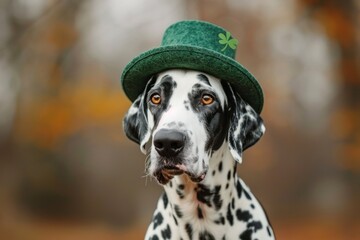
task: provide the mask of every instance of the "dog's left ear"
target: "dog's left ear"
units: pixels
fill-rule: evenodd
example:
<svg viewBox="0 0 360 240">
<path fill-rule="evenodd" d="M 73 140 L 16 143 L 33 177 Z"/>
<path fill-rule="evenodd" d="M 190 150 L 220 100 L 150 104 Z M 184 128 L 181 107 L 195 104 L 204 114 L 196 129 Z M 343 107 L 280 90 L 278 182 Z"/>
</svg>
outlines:
<svg viewBox="0 0 360 240">
<path fill-rule="evenodd" d="M 126 135 L 129 139 L 135 142 L 140 145 L 140 149 L 145 155 L 146 153 L 145 147 L 149 140 L 150 140 L 151 132 L 150 126 L 148 125 L 147 108 L 147 94 L 148 90 L 152 87 L 155 80 L 155 76 L 149 80 L 144 90 L 133 103 L 129 109 L 123 121 L 123 128 Z"/>
<path fill-rule="evenodd" d="M 265 127 L 262 119 L 249 104 L 245 102 L 237 92 L 234 92 L 230 84 L 228 83 L 222 83 L 228 99 L 229 125 L 229 130 L 227 138 L 230 151 L 233 157 L 237 162 L 242 163 L 242 152 L 256 143 L 261 137 L 265 131 Z"/>
</svg>

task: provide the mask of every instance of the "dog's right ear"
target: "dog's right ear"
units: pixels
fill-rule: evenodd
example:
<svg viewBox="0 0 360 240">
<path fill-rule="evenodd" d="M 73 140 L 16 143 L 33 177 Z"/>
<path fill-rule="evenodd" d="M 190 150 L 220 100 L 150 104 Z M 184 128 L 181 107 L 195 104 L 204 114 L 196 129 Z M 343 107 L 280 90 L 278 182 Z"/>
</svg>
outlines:
<svg viewBox="0 0 360 240">
<path fill-rule="evenodd" d="M 156 79 L 155 75 L 148 82 L 143 93 L 138 96 L 129 109 L 123 120 L 123 128 L 126 135 L 129 139 L 135 142 L 140 145 L 140 150 L 146 155 L 146 151 L 145 147 L 150 139 L 151 135 L 151 130 L 148 124 L 147 107 L 147 94 L 148 90 L 152 87 Z"/>
<path fill-rule="evenodd" d="M 228 102 L 229 126 L 228 137 L 228 141 L 230 152 L 235 160 L 240 163 L 242 162 L 242 154 L 244 150 L 250 147 L 256 143 L 261 137 L 265 131 L 265 127 L 262 119 L 249 104 L 244 101 L 241 97 L 239 93 L 233 91 L 232 86 L 228 83 L 223 83 L 223 88 L 226 93 Z"/>
</svg>

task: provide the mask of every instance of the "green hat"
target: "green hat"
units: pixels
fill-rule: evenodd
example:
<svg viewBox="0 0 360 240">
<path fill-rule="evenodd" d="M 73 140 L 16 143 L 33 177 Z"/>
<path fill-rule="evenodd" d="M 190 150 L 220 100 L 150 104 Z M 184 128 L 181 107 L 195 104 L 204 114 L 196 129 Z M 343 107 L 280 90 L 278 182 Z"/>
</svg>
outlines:
<svg viewBox="0 0 360 240">
<path fill-rule="evenodd" d="M 123 89 L 128 98 L 133 101 L 141 94 L 144 89 L 149 78 L 153 75 L 169 69 L 186 69 L 197 70 L 214 76 L 220 79 L 228 81 L 247 103 L 250 104 L 257 113 L 261 112 L 263 105 L 263 95 L 261 87 L 255 77 L 234 59 L 238 42 L 229 32 L 222 28 L 211 23 L 200 21 L 181 21 L 172 25 L 165 31 L 161 46 L 142 53 L 127 64 L 122 74 L 121 79 Z"/>
</svg>

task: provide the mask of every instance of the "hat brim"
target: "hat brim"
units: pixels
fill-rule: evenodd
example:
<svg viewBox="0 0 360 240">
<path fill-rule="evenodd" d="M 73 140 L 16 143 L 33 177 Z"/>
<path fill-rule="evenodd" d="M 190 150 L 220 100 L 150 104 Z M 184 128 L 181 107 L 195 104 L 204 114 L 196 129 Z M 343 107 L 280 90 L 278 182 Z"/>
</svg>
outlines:
<svg viewBox="0 0 360 240">
<path fill-rule="evenodd" d="M 175 46 L 165 46 L 152 49 L 141 54 L 130 62 L 125 68 L 121 76 L 121 81 L 123 89 L 128 98 L 133 101 L 142 93 L 150 77 L 153 75 L 169 69 L 187 69 L 196 70 L 210 74 L 218 78 L 229 82 L 241 96 L 257 113 L 261 112 L 263 105 L 263 95 L 261 87 L 255 77 L 240 64 L 232 58 L 223 55 L 217 52 L 204 48 L 185 45 L 177 45 Z"/>
</svg>

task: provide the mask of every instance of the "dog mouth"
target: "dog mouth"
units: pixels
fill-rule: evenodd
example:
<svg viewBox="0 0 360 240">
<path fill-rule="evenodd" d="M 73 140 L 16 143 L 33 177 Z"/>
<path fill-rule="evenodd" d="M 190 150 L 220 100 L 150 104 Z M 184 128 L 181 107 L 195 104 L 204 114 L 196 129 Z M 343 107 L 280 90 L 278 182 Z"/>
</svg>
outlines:
<svg viewBox="0 0 360 240">
<path fill-rule="evenodd" d="M 184 164 L 179 164 L 173 165 L 169 164 L 161 167 L 156 171 L 154 172 L 154 176 L 160 184 L 164 185 L 168 183 L 172 178 L 178 175 L 185 174 L 191 179 L 191 181 L 198 183 L 205 179 L 206 172 L 199 174 L 201 175 L 196 175 L 190 172 Z"/>
</svg>

